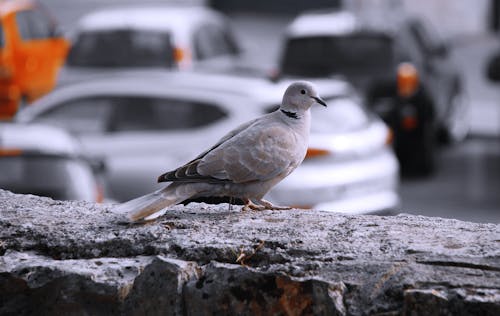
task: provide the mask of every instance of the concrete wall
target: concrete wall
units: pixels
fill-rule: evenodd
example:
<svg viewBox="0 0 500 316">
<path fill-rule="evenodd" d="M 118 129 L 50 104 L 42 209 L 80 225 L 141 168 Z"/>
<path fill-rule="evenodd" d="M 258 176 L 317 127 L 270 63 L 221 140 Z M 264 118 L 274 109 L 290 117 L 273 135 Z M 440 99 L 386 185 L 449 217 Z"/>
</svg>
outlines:
<svg viewBox="0 0 500 316">
<path fill-rule="evenodd" d="M 228 205 L 191 204 L 171 207 L 165 215 L 150 223 L 130 225 L 119 224 L 117 215 L 111 212 L 113 205 L 59 201 L 28 195 L 18 195 L 0 189 L 0 315 L 354 315 L 500 315 L 500 251 L 498 245 L 500 225 L 473 223 L 420 216 L 402 215 L 389 217 L 369 216 L 348 216 L 317 210 L 301 210 L 244 212 L 236 207 L 228 211 Z"/>
</svg>

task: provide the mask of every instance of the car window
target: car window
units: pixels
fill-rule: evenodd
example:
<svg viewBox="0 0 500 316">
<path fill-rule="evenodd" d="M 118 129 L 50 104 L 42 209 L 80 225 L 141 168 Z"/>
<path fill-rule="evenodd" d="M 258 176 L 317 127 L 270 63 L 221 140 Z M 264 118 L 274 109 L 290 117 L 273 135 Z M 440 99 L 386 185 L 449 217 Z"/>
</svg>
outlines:
<svg viewBox="0 0 500 316">
<path fill-rule="evenodd" d="M 59 126 L 77 134 L 135 131 L 161 131 L 191 129 L 209 125 L 226 117 L 227 113 L 221 108 L 215 105 L 190 101 L 160 98 L 144 97 L 130 97 L 101 96 L 74 100 L 64 103 L 41 115 L 36 121 Z"/>
<path fill-rule="evenodd" d="M 75 134 L 92 133 L 103 133 L 107 131 L 112 109 L 112 103 L 109 99 L 103 98 L 85 98 L 69 101 L 58 105 L 43 113 L 35 119 L 35 121 L 57 126 L 65 129 Z"/>
<path fill-rule="evenodd" d="M 358 74 L 389 71 L 392 69 L 394 61 L 393 43 L 389 37 L 376 34 L 368 34 L 361 33 L 342 36 L 326 36 L 295 38 L 289 39 L 285 47 L 282 68 L 283 73 L 293 75 L 322 76 L 332 74 Z"/>
<path fill-rule="evenodd" d="M 4 47 L 5 43 L 5 39 L 3 27 L 0 23 L 0 47 Z"/>
<path fill-rule="evenodd" d="M 215 57 L 223 55 L 236 55 L 238 52 L 238 47 L 231 33 L 219 26 L 213 25 L 206 25 L 197 31 L 194 37 L 194 45 L 197 56 L 201 60 Z"/>
<path fill-rule="evenodd" d="M 27 40 L 42 39 L 52 37 L 54 30 L 54 26 L 53 24 L 43 11 L 35 9 L 29 10 L 21 11 L 16 13 L 16 21 L 18 28 L 18 30 L 23 40 Z"/>
<path fill-rule="evenodd" d="M 68 56 L 67 64 L 72 66 L 95 67 L 170 67 L 174 66 L 173 51 L 169 33 L 155 31 L 143 30 L 111 30 L 109 31 L 86 32 L 79 35 L 73 44 Z"/>
</svg>

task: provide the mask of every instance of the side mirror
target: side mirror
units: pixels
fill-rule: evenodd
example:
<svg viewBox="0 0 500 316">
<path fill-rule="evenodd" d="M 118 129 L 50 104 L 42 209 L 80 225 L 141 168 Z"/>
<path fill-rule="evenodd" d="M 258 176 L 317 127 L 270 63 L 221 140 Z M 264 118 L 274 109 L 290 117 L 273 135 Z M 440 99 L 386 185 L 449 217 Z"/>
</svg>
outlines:
<svg viewBox="0 0 500 316">
<path fill-rule="evenodd" d="M 500 82 L 500 51 L 494 54 L 490 59 L 487 65 L 486 74 L 487 72 L 487 78 L 492 81 L 496 82 Z"/>
</svg>

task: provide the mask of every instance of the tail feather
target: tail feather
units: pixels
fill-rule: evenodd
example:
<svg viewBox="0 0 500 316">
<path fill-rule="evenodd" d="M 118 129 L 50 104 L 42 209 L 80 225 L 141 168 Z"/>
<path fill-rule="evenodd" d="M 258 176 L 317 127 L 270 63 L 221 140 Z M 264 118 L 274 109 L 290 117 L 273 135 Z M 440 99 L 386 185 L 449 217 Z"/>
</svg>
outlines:
<svg viewBox="0 0 500 316">
<path fill-rule="evenodd" d="M 165 188 L 142 196 L 121 204 L 113 210 L 116 213 L 124 215 L 131 222 L 137 221 L 143 219 L 147 219 L 147 220 L 155 218 L 163 214 L 159 212 L 167 207 L 181 202 L 190 197 L 179 196 L 174 188 L 167 187 Z"/>
</svg>

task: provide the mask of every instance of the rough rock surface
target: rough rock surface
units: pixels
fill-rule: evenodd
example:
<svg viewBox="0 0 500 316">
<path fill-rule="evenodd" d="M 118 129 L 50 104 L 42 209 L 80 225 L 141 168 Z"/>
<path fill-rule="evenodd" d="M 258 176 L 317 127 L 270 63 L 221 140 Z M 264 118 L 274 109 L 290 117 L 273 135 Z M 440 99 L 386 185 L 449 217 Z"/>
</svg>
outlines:
<svg viewBox="0 0 500 316">
<path fill-rule="evenodd" d="M 308 210 L 241 212 L 239 207 L 228 208 L 228 204 L 214 205 L 192 203 L 185 207 L 175 206 L 155 222 L 139 225 L 118 225 L 116 216 L 110 212 L 111 205 L 99 205 L 82 202 L 64 202 L 27 195 L 16 195 L 0 189 L 0 315 L 308 315 L 500 315 L 500 225 L 471 223 L 454 220 L 405 215 L 389 217 L 340 215 L 334 213 Z"/>
</svg>

